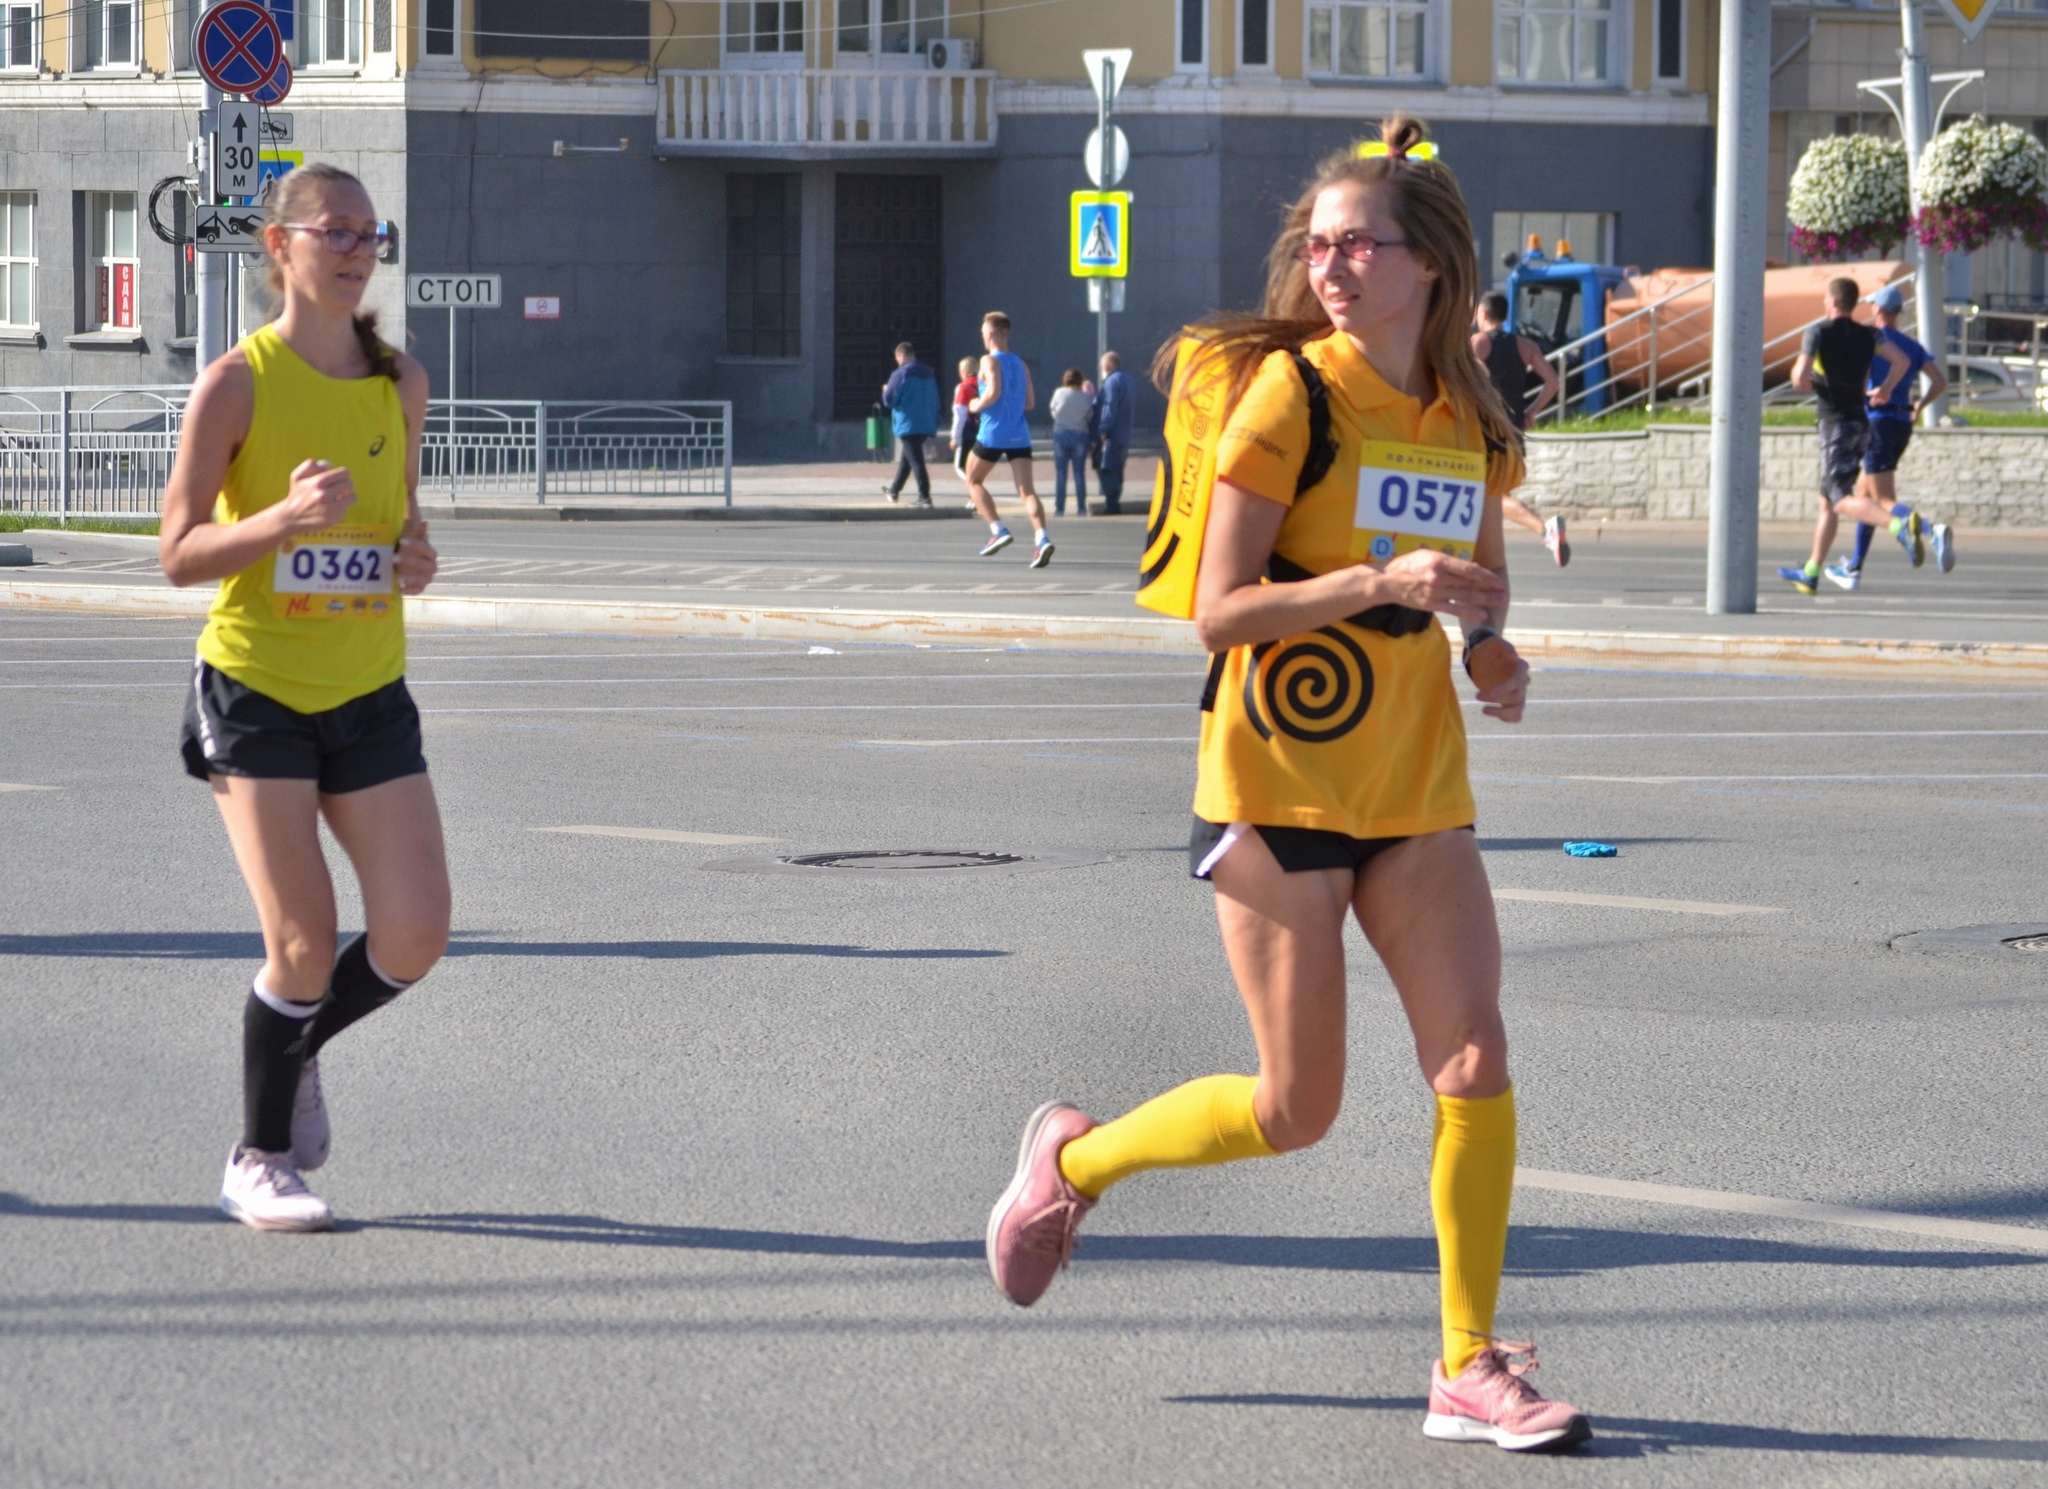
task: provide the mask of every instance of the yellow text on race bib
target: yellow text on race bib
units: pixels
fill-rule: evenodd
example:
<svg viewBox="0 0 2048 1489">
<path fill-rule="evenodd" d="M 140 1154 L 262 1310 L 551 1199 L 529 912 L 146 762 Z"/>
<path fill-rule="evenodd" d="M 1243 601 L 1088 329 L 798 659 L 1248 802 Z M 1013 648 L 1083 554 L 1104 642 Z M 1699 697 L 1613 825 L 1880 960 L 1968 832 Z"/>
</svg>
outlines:
<svg viewBox="0 0 2048 1489">
<path fill-rule="evenodd" d="M 1353 558 L 1380 563 L 1422 547 L 1470 559 L 1485 501 L 1486 459 L 1482 453 L 1385 441 L 1366 441 L 1362 447 L 1351 550 Z"/>
<path fill-rule="evenodd" d="M 381 618 L 396 614 L 395 533 L 389 526 L 343 525 L 286 542 L 275 555 L 273 573 L 273 613 L 283 618 Z"/>
</svg>

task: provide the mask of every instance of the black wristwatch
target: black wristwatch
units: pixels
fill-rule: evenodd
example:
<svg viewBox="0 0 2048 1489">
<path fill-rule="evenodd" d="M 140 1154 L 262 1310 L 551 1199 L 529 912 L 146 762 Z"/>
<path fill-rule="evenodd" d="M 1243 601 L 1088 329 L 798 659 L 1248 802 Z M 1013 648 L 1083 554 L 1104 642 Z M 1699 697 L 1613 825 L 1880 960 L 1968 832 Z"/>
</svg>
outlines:
<svg viewBox="0 0 2048 1489">
<path fill-rule="evenodd" d="M 1500 634 L 1495 628 L 1482 626 L 1465 635 L 1462 664 L 1469 678 L 1471 657 L 1474 650 L 1488 640 L 1499 639 Z"/>
</svg>

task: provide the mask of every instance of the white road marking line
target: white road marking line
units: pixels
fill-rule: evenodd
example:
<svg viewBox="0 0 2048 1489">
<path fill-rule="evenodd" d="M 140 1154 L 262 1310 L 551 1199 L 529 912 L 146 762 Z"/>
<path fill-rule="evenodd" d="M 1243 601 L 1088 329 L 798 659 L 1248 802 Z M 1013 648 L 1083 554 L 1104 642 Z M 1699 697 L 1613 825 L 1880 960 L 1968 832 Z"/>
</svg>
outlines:
<svg viewBox="0 0 2048 1489">
<path fill-rule="evenodd" d="M 1875 1210 L 1736 1192 L 1701 1189 L 1518 1167 L 1514 1179 L 1520 1187 L 1738 1214 L 1746 1214 L 1846 1226 L 1965 1242 L 2003 1249 L 2048 1253 L 2048 1229 Z"/>
<path fill-rule="evenodd" d="M 645 677 L 561 677 L 545 675 L 521 678 L 483 679 L 409 678 L 409 684 L 425 687 L 496 686 L 580 686 L 666 684 L 707 684 L 715 686 L 750 684 L 794 684 L 813 685 L 864 682 L 939 683 L 1011 683 L 1045 681 L 1153 679 L 1197 680 L 1201 672 L 1183 671 L 1133 672 L 1053 673 L 1030 672 L 955 674 L 848 674 L 807 672 L 799 674 L 728 677 L 691 676 Z M 844 655 L 838 652 L 815 647 L 807 655 Z M 0 684 L 0 688 L 33 686 Z"/>
<path fill-rule="evenodd" d="M 1880 773 L 1627 776 L 1617 775 L 1570 775 L 1559 779 L 1585 782 L 1657 785 L 1699 783 L 1759 782 L 1840 782 L 1862 784 L 1908 781 L 2048 780 L 2048 773 L 1917 774 L 1885 772 Z M 1503 780 L 1507 777 L 1484 777 L 1475 775 L 1473 779 Z"/>
<path fill-rule="evenodd" d="M 857 741 L 861 745 L 907 748 L 941 748 L 967 746 L 987 746 L 1103 744 L 1191 744 L 1199 742 L 1196 736 L 1172 736 L 1168 737 L 1086 737 L 975 739 L 876 739 Z"/>
<path fill-rule="evenodd" d="M 2048 729 L 1985 729 L 1979 730 L 1763 731 L 1635 732 L 1589 733 L 1496 733 L 1492 731 L 1471 735 L 1471 742 L 1602 741 L 1623 740 L 1755 740 L 1774 739 L 1803 740 L 1995 737 L 2048 737 Z"/>
<path fill-rule="evenodd" d="M 21 783 L 0 782 L 0 793 L 57 791 L 65 788 L 48 785 Z"/>
<path fill-rule="evenodd" d="M 782 841 L 776 838 L 648 828 L 614 827 L 591 825 L 568 825 L 564 826 L 531 828 L 536 832 L 598 836 L 716 846 L 760 845 Z"/>
<path fill-rule="evenodd" d="M 1608 706 L 1632 706 L 1652 704 L 1785 703 L 1807 706 L 1866 701 L 2038 700 L 2048 695 L 2038 691 L 2002 691 L 1996 692 L 1822 694 L 1736 695 L 1677 695 L 1658 697 L 1590 698 L 1531 698 L 1529 707 Z M 1478 699 L 1465 699 L 1465 707 L 1479 707 Z"/>
<path fill-rule="evenodd" d="M 531 706 L 421 708 L 422 715 L 555 714 L 658 714 L 667 713 L 788 712 L 824 713 L 837 712 L 1014 711 L 1058 712 L 1169 709 L 1185 710 L 1188 706 L 1184 701 L 1153 703 L 979 703 L 951 704 L 705 705 Z"/>
<path fill-rule="evenodd" d="M 1775 907 L 1549 890 L 1494 888 L 1493 895 L 1496 900 L 1503 900 L 1580 905 L 1718 916 L 1765 913 L 1788 913 L 1781 907 Z"/>
</svg>

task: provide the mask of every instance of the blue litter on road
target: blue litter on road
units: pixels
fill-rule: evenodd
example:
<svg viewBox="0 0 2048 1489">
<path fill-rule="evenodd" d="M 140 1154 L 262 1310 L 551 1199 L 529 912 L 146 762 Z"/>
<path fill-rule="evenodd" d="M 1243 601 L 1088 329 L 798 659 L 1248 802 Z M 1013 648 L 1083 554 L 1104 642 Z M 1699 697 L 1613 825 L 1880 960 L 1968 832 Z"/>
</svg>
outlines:
<svg viewBox="0 0 2048 1489">
<path fill-rule="evenodd" d="M 1592 841 L 1567 841 L 1562 844 L 1564 852 L 1571 856 L 1582 858 L 1609 858 L 1618 856 L 1618 848 L 1613 845 Z"/>
</svg>

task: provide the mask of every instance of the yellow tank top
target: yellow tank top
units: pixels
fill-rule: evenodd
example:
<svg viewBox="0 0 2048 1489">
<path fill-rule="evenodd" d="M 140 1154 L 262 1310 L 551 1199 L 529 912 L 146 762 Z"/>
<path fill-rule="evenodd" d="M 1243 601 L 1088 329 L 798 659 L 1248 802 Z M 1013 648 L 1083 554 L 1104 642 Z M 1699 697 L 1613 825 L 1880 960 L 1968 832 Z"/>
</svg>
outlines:
<svg viewBox="0 0 2048 1489">
<path fill-rule="evenodd" d="M 1363 838 L 1417 835 L 1471 824 L 1476 814 L 1467 775 L 1466 742 L 1446 635 L 1438 623 L 1403 637 L 1338 620 L 1314 632 L 1232 649 L 1220 679 L 1214 707 L 1202 720 L 1195 813 L 1208 820 L 1323 829 Z M 1479 424 L 1440 395 L 1426 407 L 1383 381 L 1349 339 L 1339 333 L 1303 349 L 1326 383 L 1338 456 L 1329 474 L 1297 498 L 1294 488 L 1310 438 L 1307 393 L 1286 352 L 1269 357 L 1227 419 L 1218 447 L 1216 476 L 1288 507 L 1275 544 L 1275 558 L 1316 575 L 1380 554 L 1360 524 L 1361 471 L 1382 464 L 1428 476 L 1411 481 L 1417 491 L 1455 481 L 1461 500 L 1495 502 L 1522 479 L 1521 460 L 1510 451 L 1487 455 Z"/>
<path fill-rule="evenodd" d="M 335 379 L 315 370 L 268 324 L 241 342 L 254 382 L 251 425 L 216 500 L 215 521 L 232 524 L 271 506 L 287 494 L 293 469 L 309 458 L 349 469 L 358 498 L 337 526 L 296 540 L 222 581 L 197 647 L 199 657 L 223 673 L 300 713 L 324 712 L 400 679 L 406 662 L 403 613 L 392 564 L 408 510 L 406 425 L 397 386 L 390 378 Z"/>
</svg>

